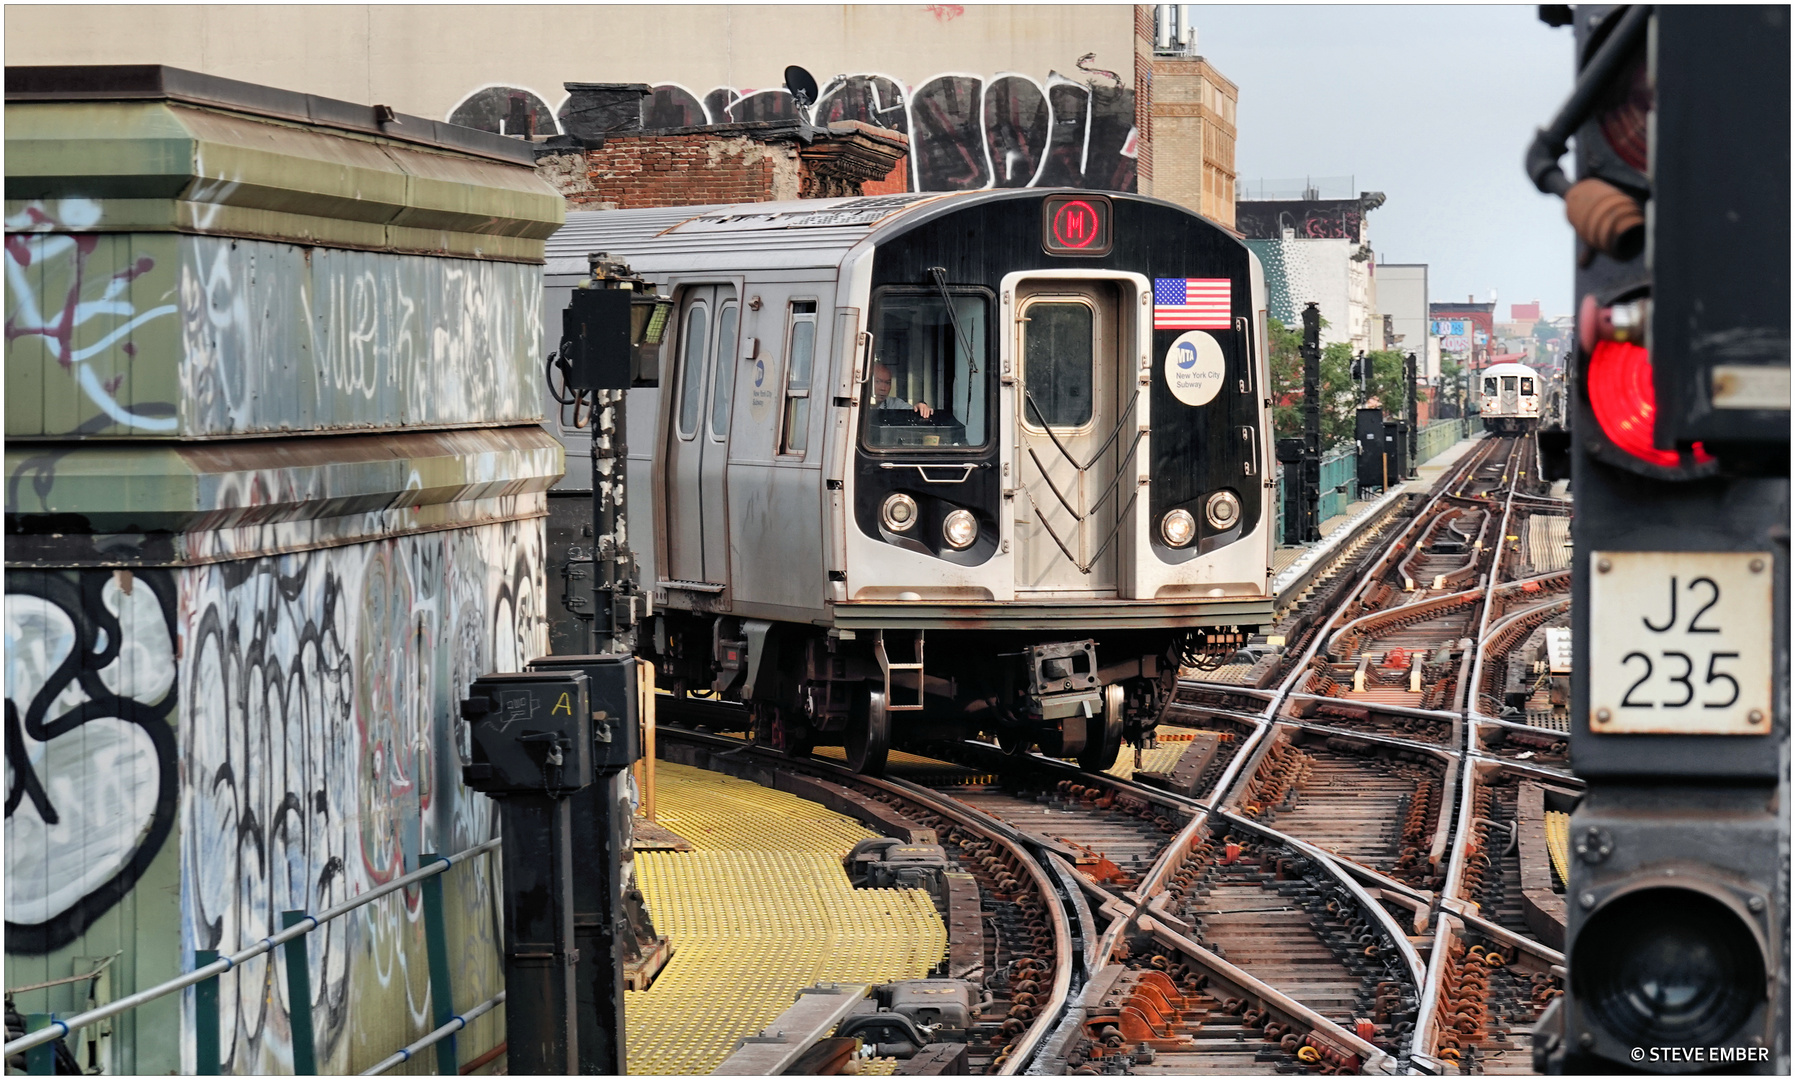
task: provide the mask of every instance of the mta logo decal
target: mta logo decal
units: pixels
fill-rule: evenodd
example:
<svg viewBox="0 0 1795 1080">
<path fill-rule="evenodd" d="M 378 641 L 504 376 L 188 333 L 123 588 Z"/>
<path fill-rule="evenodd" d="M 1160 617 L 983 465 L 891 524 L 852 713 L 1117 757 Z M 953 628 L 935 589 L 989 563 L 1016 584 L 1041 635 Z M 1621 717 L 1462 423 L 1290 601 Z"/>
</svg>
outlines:
<svg viewBox="0 0 1795 1080">
<path fill-rule="evenodd" d="M 756 362 L 754 384 L 758 389 L 764 383 L 765 368 L 764 361 L 758 360 Z"/>
<path fill-rule="evenodd" d="M 1180 369 L 1187 370 L 1193 368 L 1197 360 L 1197 351 L 1193 343 L 1181 342 L 1176 347 L 1177 357 L 1175 362 Z"/>
</svg>

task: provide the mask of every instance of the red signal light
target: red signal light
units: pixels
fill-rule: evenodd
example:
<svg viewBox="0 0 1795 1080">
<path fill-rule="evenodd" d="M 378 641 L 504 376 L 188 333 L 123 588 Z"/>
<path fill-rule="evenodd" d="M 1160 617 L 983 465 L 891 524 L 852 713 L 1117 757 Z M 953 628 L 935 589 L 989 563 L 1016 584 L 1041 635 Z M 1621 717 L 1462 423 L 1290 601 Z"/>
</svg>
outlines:
<svg viewBox="0 0 1795 1080">
<path fill-rule="evenodd" d="M 1673 468 L 1681 464 L 1677 452 L 1654 447 L 1655 392 L 1650 354 L 1645 348 L 1636 344 L 1616 341 L 1602 341 L 1596 344 L 1589 362 L 1587 384 L 1591 409 L 1603 432 L 1614 445 L 1632 456 L 1652 465 Z M 1693 445 L 1694 461 L 1704 464 L 1712 460 L 1700 442 Z"/>
</svg>

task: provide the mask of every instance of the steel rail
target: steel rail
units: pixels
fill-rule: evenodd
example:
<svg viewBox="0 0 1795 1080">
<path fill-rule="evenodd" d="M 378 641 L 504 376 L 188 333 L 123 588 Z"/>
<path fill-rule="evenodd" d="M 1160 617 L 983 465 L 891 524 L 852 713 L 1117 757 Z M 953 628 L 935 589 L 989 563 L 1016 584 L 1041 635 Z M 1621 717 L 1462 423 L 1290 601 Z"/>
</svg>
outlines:
<svg viewBox="0 0 1795 1080">
<path fill-rule="evenodd" d="M 377 1075 L 407 1061 L 416 1054 L 466 1027 L 468 1023 L 490 1011 L 505 1001 L 507 991 L 500 991 L 497 995 L 462 1014 L 453 1017 L 449 1021 L 410 1045 L 396 1052 L 359 1075 Z"/>
<path fill-rule="evenodd" d="M 1179 867 L 1202 831 L 1219 821 L 1251 831 L 1302 852 L 1329 872 L 1383 928 L 1397 949 L 1419 996 L 1422 988 L 1423 966 L 1402 925 L 1355 879 L 1360 876 L 1370 876 L 1379 888 L 1395 888 L 1424 903 L 1430 896 L 1315 845 L 1201 801 L 1103 774 L 1095 778 L 1117 790 L 1161 805 L 1192 812 L 1193 816 L 1173 839 L 1142 880 L 1135 894 L 1139 898 L 1123 918 L 1114 919 L 1104 935 L 1103 957 L 1111 956 L 1117 941 L 1130 925 L 1140 929 L 1143 919 L 1149 923 L 1147 931 L 1223 978 L 1260 998 L 1262 1002 L 1323 1033 L 1324 1037 L 1345 1041 L 1366 1052 L 1368 1064 L 1388 1056 L 1303 1004 L 1298 998 L 1230 964 L 1172 929 L 1183 922 L 1164 910 L 1164 883 Z M 1093 777 L 1077 766 L 1043 755 L 1030 754 L 1027 759 L 1041 770 L 1065 772 L 1071 777 Z M 1449 762 L 1458 755 L 1431 746 L 1428 751 Z M 982 750 L 996 750 L 984 743 L 970 743 Z M 1244 750 L 1235 757 L 1238 764 L 1248 756 Z M 1261 731 L 1276 725 L 1266 723 Z"/>
<path fill-rule="evenodd" d="M 67 1019 L 53 1019 L 46 1027 L 5 1044 L 0 1053 L 7 1057 L 60 1038 L 90 1024 L 111 1018 L 230 970 L 287 942 L 300 937 L 322 925 L 394 892 L 446 871 L 452 866 L 498 848 L 502 838 L 494 838 L 412 872 L 317 914 L 308 915 L 290 927 L 264 938 L 247 948 L 176 978 Z"/>
</svg>

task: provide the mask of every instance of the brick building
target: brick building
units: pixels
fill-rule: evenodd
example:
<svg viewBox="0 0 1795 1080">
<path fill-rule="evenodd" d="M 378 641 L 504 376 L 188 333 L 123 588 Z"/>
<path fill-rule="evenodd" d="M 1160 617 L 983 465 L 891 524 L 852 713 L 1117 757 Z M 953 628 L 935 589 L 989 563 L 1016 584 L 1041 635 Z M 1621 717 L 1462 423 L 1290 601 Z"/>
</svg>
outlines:
<svg viewBox="0 0 1795 1080">
<path fill-rule="evenodd" d="M 636 105 L 650 90 L 642 84 L 613 84 L 575 91 L 593 114 L 622 116 L 617 128 L 595 138 L 555 137 L 539 141 L 538 172 L 564 194 L 571 209 L 622 209 L 868 195 L 905 190 L 907 137 L 857 121 L 838 121 L 821 128 L 792 121 L 713 125 L 643 131 Z"/>
</svg>

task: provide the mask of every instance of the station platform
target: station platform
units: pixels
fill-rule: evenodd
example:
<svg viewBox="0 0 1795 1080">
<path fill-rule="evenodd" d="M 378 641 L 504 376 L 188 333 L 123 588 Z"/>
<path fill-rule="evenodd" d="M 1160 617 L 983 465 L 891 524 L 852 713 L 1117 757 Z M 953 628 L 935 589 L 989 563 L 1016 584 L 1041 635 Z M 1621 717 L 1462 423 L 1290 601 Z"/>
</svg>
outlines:
<svg viewBox="0 0 1795 1080">
<path fill-rule="evenodd" d="M 1300 559 L 1317 549 L 1329 546 L 1329 539 L 1336 531 L 1358 520 L 1388 500 L 1410 493 L 1427 491 L 1447 469 L 1458 461 L 1486 436 L 1480 432 L 1474 432 L 1472 436 L 1461 440 L 1416 469 L 1416 476 L 1370 498 L 1359 499 L 1349 504 L 1339 513 L 1328 518 L 1320 523 L 1321 540 L 1312 545 L 1280 545 L 1274 550 L 1272 567 L 1274 579 L 1280 576 Z"/>
<path fill-rule="evenodd" d="M 792 1005 L 799 990 L 825 982 L 878 983 L 924 977 L 946 953 L 946 930 L 928 894 L 922 890 L 852 888 L 840 861 L 856 842 L 875 836 L 853 820 L 803 799 L 721 774 L 663 761 L 656 763 L 657 825 L 689 844 L 690 850 L 637 850 L 636 875 L 658 932 L 670 937 L 676 952 L 648 990 L 625 994 L 627 1067 L 631 1075 L 708 1074 L 728 1056 L 741 1038 L 757 1033 Z M 889 1072 L 895 1062 L 861 1061 L 862 1075 Z"/>
</svg>

